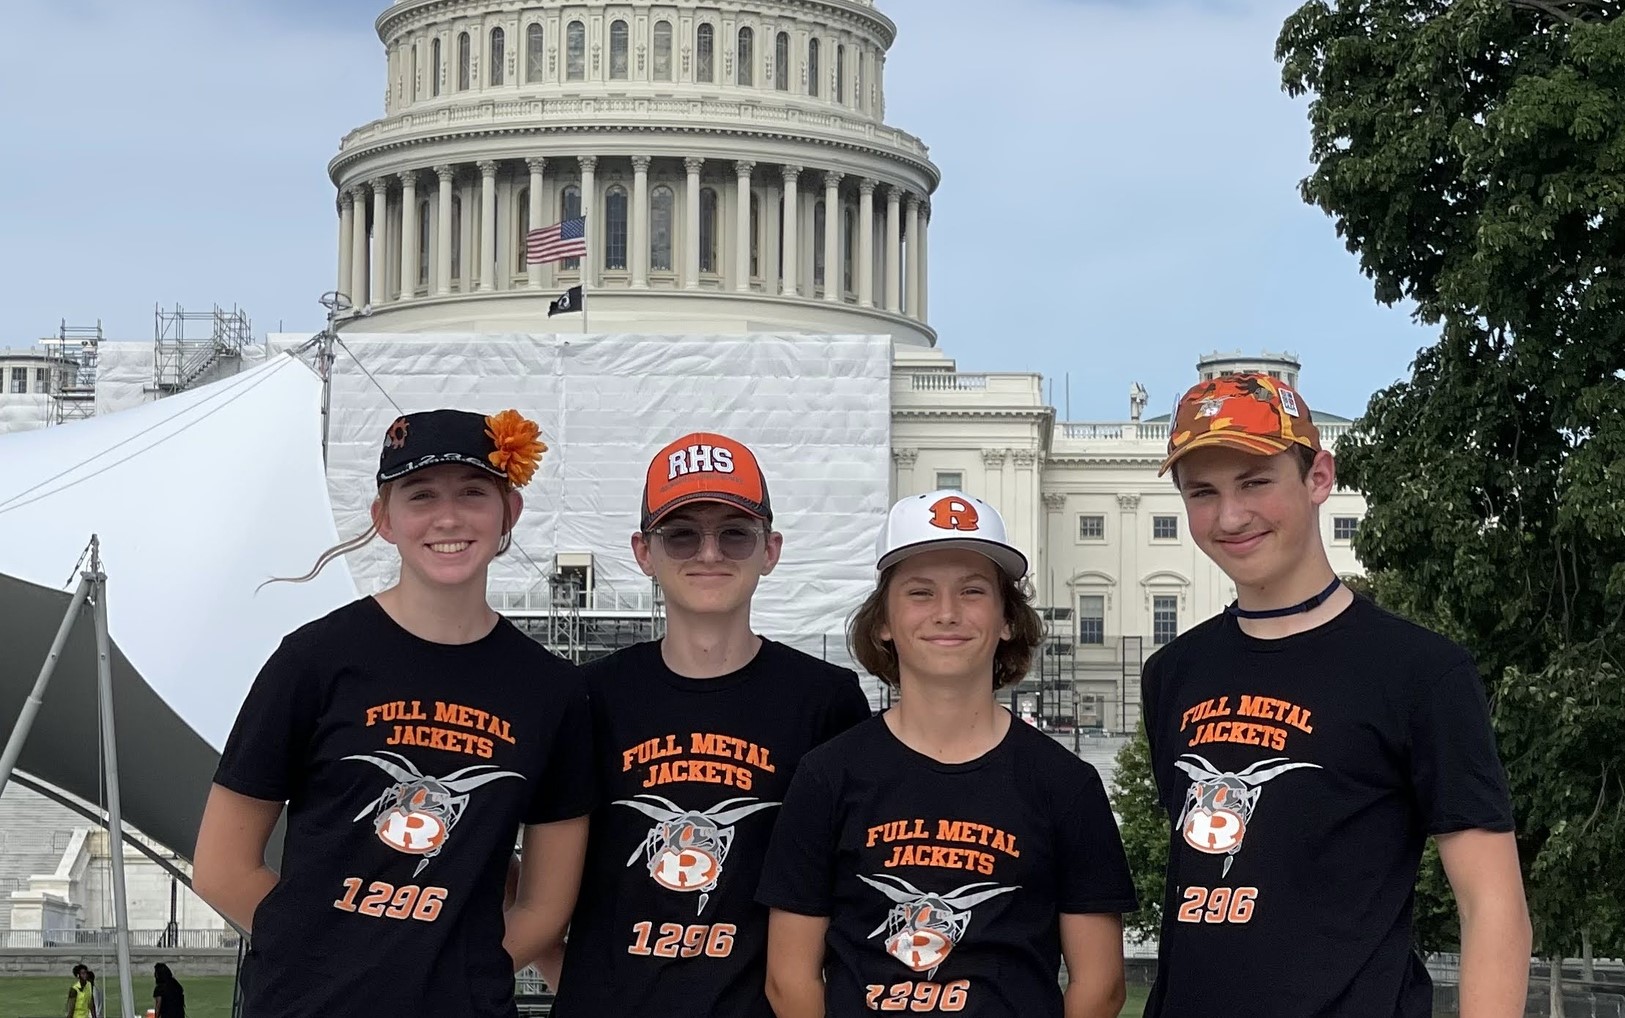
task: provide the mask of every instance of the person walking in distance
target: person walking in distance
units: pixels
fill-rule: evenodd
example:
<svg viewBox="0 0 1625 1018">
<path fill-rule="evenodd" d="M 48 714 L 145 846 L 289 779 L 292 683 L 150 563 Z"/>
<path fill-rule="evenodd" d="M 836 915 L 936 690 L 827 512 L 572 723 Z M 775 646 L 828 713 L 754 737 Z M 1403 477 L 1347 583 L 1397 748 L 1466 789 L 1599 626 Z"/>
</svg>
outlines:
<svg viewBox="0 0 1625 1018">
<path fill-rule="evenodd" d="M 287 635 L 256 678 L 225 745 L 197 839 L 193 888 L 206 902 L 253 935 L 241 976 L 244 1018 L 326 1018 L 331 1015 L 424 1013 L 472 1018 L 515 1018 L 514 974 L 562 941 L 578 885 L 594 791 L 587 691 L 577 668 L 553 655 L 488 606 L 488 566 L 507 546 L 544 448 L 535 425 L 511 410 L 491 415 L 438 409 L 399 417 L 383 434 L 369 532 L 326 553 L 306 576 L 377 535 L 399 555 L 399 580 Z M 264 849 L 286 804 L 287 820 L 280 875 L 265 866 Z M 522 830 L 522 866 L 512 906 L 504 908 L 504 877 Z"/>
<path fill-rule="evenodd" d="M 1172 821 L 1157 979 L 1145 1012 L 1148 1018 L 1230 1018 L 1240 1011 L 1259 1018 L 1425 1018 L 1433 1013 L 1429 974 L 1412 946 L 1413 892 L 1425 839 L 1435 839 L 1461 913 L 1461 1018 L 1514 1018 L 1524 1013 L 1530 934 L 1505 776 L 1497 756 L 1483 685 L 1471 657 L 1457 645 L 1354 594 L 1332 570 L 1321 536 L 1319 510 L 1336 485 L 1336 472 L 1301 393 L 1265 373 L 1244 373 L 1202 382 L 1186 392 L 1176 407 L 1163 473 L 1172 472 L 1196 544 L 1234 584 L 1236 602 L 1156 651 L 1143 668 L 1142 707 L 1158 794 Z M 1245 1003 L 1217 988 L 1244 987 Z"/>
<path fill-rule="evenodd" d="M 764 990 L 768 911 L 752 900 L 770 833 L 793 772 L 807 751 L 870 715 L 855 672 L 819 660 L 756 633 L 751 620 L 753 593 L 779 562 L 783 546 L 762 468 L 750 448 L 726 436 L 698 432 L 676 439 L 653 456 L 647 471 L 639 523 L 630 545 L 641 569 L 657 581 L 665 599 L 666 634 L 586 665 L 603 800 L 592 818 L 588 863 L 563 962 L 563 979 L 554 1007 L 555 1018 L 656 1015 L 678 1018 L 772 1018 Z"/>
<path fill-rule="evenodd" d="M 1093 767 L 997 703 L 996 692 L 1023 680 L 1043 637 L 1026 582 L 1027 559 L 1008 539 L 1002 518 L 991 505 L 961 492 L 942 490 L 896 502 L 878 541 L 876 586 L 850 623 L 850 647 L 861 664 L 899 693 L 891 709 L 811 752 L 794 778 L 774 835 L 758 896 L 770 908 L 768 993 L 779 1018 L 843 1017 L 882 1011 L 961 1014 L 973 1018 L 1116 1018 L 1126 995 L 1121 914 L 1137 907 L 1124 851 L 1100 777 Z M 1068 984 L 1064 994 L 1056 976 L 1064 959 Z"/>
</svg>

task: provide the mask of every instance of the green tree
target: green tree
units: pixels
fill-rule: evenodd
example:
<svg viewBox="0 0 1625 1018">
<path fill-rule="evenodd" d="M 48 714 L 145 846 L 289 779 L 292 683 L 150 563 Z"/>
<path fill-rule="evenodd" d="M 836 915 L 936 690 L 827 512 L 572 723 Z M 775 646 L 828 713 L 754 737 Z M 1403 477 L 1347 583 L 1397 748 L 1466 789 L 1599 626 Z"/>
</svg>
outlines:
<svg viewBox="0 0 1625 1018">
<path fill-rule="evenodd" d="M 1142 721 L 1131 740 L 1117 754 L 1110 800 L 1119 820 L 1119 827 L 1140 907 L 1137 912 L 1124 916 L 1125 929 L 1143 938 L 1155 938 L 1159 935 L 1170 834 L 1170 821 L 1158 802 L 1145 730 Z"/>
<path fill-rule="evenodd" d="M 1618 680 L 1625 649 L 1625 58 L 1625 17 L 1611 0 L 1313 0 L 1287 19 L 1276 47 L 1288 93 L 1308 96 L 1313 172 L 1301 185 L 1304 199 L 1328 212 L 1383 303 L 1412 300 L 1418 320 L 1440 328 L 1439 343 L 1418 353 L 1411 378 L 1377 394 L 1338 452 L 1342 480 L 1366 494 L 1369 508 L 1355 545 L 1382 602 L 1463 642 L 1473 652 L 1491 690 L 1497 730 L 1515 797 L 1521 851 L 1540 948 L 1547 956 L 1575 953 L 1584 934 L 1618 940 L 1625 900 L 1625 742 L 1625 685 Z"/>
</svg>

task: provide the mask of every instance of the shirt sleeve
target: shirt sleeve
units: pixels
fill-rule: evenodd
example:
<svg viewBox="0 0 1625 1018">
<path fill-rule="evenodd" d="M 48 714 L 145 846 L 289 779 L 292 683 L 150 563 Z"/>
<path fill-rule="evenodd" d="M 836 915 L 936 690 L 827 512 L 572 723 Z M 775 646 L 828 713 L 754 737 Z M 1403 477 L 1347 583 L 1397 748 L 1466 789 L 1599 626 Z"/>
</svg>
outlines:
<svg viewBox="0 0 1625 1018">
<path fill-rule="evenodd" d="M 1058 911 L 1065 914 L 1126 913 L 1135 911 L 1138 906 L 1132 879 L 1116 822 L 1100 777 L 1093 767 L 1088 767 L 1086 779 L 1077 783 L 1071 808 L 1063 811 L 1058 828 L 1057 858 L 1060 868 L 1058 883 Z"/>
<path fill-rule="evenodd" d="M 1411 715 L 1409 736 L 1411 776 L 1418 812 L 1429 835 L 1476 829 L 1507 833 L 1515 829 L 1506 776 L 1497 752 L 1485 690 L 1475 666 L 1468 659 L 1421 686 Z"/>
<path fill-rule="evenodd" d="M 285 639 L 261 669 L 244 700 L 221 755 L 213 782 L 231 791 L 260 800 L 286 802 L 293 798 L 301 784 L 321 708 L 320 695 L 313 673 L 290 643 L 291 637 Z"/>
<path fill-rule="evenodd" d="M 809 916 L 829 917 L 833 906 L 836 833 L 835 798 L 824 776 L 804 760 L 792 779 L 774 826 L 756 899 L 765 906 Z"/>
<path fill-rule="evenodd" d="M 818 745 L 870 718 L 871 710 L 869 702 L 861 687 L 857 674 L 847 670 L 837 688 L 834 698 L 826 715 L 824 729 L 819 733 Z"/>
<path fill-rule="evenodd" d="M 597 804 L 598 792 L 594 760 L 593 723 L 586 682 L 572 673 L 572 687 L 564 705 L 542 773 L 537 778 L 530 806 L 524 822 L 528 825 L 558 822 L 590 814 Z"/>
</svg>

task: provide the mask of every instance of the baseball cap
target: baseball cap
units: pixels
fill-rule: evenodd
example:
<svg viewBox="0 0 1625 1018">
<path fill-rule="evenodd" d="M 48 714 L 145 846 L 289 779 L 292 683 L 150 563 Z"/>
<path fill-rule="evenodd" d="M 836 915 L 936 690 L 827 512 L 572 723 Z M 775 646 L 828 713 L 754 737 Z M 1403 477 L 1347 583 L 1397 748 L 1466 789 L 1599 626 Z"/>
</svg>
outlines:
<svg viewBox="0 0 1625 1018">
<path fill-rule="evenodd" d="M 529 482 L 547 446 L 539 440 L 539 426 L 510 409 L 491 416 L 454 409 L 440 409 L 401 415 L 385 432 L 376 479 L 379 484 L 398 479 L 426 467 L 450 463 L 465 464 L 522 487 Z"/>
<path fill-rule="evenodd" d="M 755 456 L 743 443 L 715 433 L 696 432 L 671 442 L 655 455 L 648 467 L 642 502 L 642 529 L 647 531 L 662 518 L 679 507 L 698 502 L 712 502 L 728 504 L 764 521 L 771 522 L 772 514 L 766 482 Z"/>
<path fill-rule="evenodd" d="M 1028 565 L 1026 557 L 1008 541 L 1003 517 L 988 503 L 957 490 L 943 489 L 926 494 L 902 498 L 891 507 L 877 543 L 877 570 L 882 571 L 894 564 L 921 552 L 960 548 L 977 552 L 989 558 L 1014 580 L 1026 576 Z"/>
<path fill-rule="evenodd" d="M 1167 457 L 1160 466 L 1158 477 L 1166 473 L 1176 461 L 1194 449 L 1221 444 L 1263 456 L 1279 454 L 1298 444 L 1319 452 L 1322 448 L 1318 431 L 1312 420 L 1310 409 L 1303 396 L 1266 373 L 1250 372 L 1223 376 L 1194 385 L 1179 400 L 1172 419 Z"/>
</svg>

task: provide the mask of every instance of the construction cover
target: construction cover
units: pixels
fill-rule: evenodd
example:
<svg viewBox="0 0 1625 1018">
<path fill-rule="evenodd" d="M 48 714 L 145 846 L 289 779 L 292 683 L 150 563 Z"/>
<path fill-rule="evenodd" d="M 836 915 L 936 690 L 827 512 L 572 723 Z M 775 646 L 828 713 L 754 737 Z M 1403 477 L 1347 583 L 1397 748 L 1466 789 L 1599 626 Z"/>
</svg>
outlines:
<svg viewBox="0 0 1625 1018">
<path fill-rule="evenodd" d="M 347 537 L 367 530 L 381 438 L 399 413 L 447 407 L 495 412 L 511 407 L 538 422 L 549 450 L 529 487 L 513 550 L 493 564 L 490 586 L 498 609 L 545 607 L 554 566 L 591 562 L 591 596 L 582 600 L 583 613 L 649 614 L 652 586 L 631 555 L 630 537 L 638 525 L 642 485 L 649 460 L 663 445 L 690 431 L 717 431 L 750 445 L 763 467 L 785 548 L 780 566 L 759 588 L 753 618 L 758 631 L 827 656 L 842 656 L 844 622 L 872 587 L 874 540 L 890 500 L 890 337 L 781 335 L 712 336 L 467 334 L 361 334 L 345 331 L 334 370 L 328 477 L 339 532 Z M 396 556 L 378 541 L 348 558 L 359 588 L 373 592 L 393 582 Z M 271 351 L 301 345 L 309 336 L 272 335 Z M 288 562 L 285 568 L 302 573 L 308 562 Z"/>
</svg>

